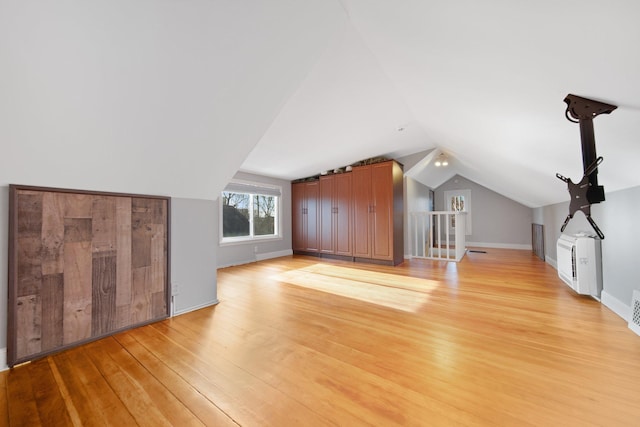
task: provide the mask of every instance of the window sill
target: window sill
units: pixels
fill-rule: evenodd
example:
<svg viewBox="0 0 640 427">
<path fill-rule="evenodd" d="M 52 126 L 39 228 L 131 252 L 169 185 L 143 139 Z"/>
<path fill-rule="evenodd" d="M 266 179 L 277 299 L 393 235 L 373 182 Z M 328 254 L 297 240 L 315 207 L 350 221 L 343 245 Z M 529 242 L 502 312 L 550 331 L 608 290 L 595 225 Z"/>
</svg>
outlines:
<svg viewBox="0 0 640 427">
<path fill-rule="evenodd" d="M 266 236 L 262 237 L 245 238 L 231 239 L 225 239 L 220 241 L 219 244 L 220 247 L 227 246 L 242 245 L 262 243 L 272 242 L 279 241 L 283 240 L 282 236 Z"/>
</svg>

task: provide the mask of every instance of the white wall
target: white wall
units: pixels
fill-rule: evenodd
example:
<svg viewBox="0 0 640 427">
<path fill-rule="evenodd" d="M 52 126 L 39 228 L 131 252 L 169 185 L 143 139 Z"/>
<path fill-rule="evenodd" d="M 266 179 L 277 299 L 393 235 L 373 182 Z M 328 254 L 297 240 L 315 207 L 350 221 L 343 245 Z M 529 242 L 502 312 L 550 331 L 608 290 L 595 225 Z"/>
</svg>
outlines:
<svg viewBox="0 0 640 427">
<path fill-rule="evenodd" d="M 291 217 L 292 213 L 291 198 L 291 185 L 290 181 L 273 178 L 242 172 L 237 172 L 233 178 L 236 180 L 280 186 L 282 190 L 280 209 L 280 220 L 281 238 L 276 240 L 243 242 L 231 244 L 223 244 L 219 246 L 217 256 L 217 265 L 219 268 L 224 267 L 252 262 L 259 260 L 292 254 L 292 234 Z M 218 230 L 218 237 L 215 244 L 219 244 L 219 240 L 221 233 L 219 226 L 220 211 L 219 201 L 216 205 L 216 218 Z"/>
<path fill-rule="evenodd" d="M 7 309 L 8 289 L 8 221 L 8 211 L 9 189 L 8 185 L 0 185 L 0 349 L 6 348 L 7 340 L 7 319 L 8 313 Z M 0 364 L 0 370 L 4 365 Z"/>
<path fill-rule="evenodd" d="M 217 205 L 216 201 L 174 198 L 171 202 L 171 281 L 172 287 L 178 286 L 179 293 L 173 297 L 173 313 L 177 314 L 217 303 L 217 291 L 216 258 L 218 231 L 217 218 Z"/>
<path fill-rule="evenodd" d="M 531 249 L 531 226 L 533 218 L 533 210 L 528 207 L 499 194 L 463 177 L 456 175 L 440 186 L 435 191 L 435 210 L 447 210 L 444 205 L 444 191 L 471 189 L 471 208 L 472 234 L 467 236 L 466 241 L 471 245 L 503 247 L 526 249 Z"/>
<path fill-rule="evenodd" d="M 0 174 L 19 184 L 158 195 L 206 200 L 223 188 L 277 117 L 287 99 L 292 96 L 347 21 L 339 2 L 316 0 L 303 1 L 243 2 L 239 1 L 69 0 L 51 3 L 37 0 L 4 0 L 0 2 L 0 95 Z"/>
<path fill-rule="evenodd" d="M 411 230 L 409 213 L 413 212 L 422 212 L 431 210 L 432 202 L 430 199 L 430 188 L 415 180 L 409 177 L 405 176 L 404 181 L 404 250 L 405 256 L 411 254 L 411 245 L 413 242 L 412 236 L 410 234 Z"/>
<path fill-rule="evenodd" d="M 606 237 L 602 242 L 603 292 L 602 301 L 622 317 L 626 319 L 630 306 L 633 289 L 640 289 L 640 264 L 638 256 L 638 245 L 640 241 L 640 230 L 637 226 L 640 209 L 640 186 L 605 194 L 606 201 L 592 206 L 592 217 Z M 536 209 L 536 216 L 541 218 L 545 227 L 545 252 L 549 263 L 555 266 L 556 256 L 556 242 L 560 234 L 560 228 L 569 211 L 569 201 L 558 204 L 551 205 Z M 568 235 L 581 231 L 585 231 L 591 234 L 595 234 L 591 226 L 582 213 L 578 211 L 565 230 Z"/>
</svg>

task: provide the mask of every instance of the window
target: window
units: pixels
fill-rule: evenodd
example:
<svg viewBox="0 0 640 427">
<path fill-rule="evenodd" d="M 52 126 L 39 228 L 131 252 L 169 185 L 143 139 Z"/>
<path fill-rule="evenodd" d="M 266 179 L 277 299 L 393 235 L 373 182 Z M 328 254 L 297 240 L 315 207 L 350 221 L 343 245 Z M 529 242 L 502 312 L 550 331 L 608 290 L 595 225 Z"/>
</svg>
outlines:
<svg viewBox="0 0 640 427">
<path fill-rule="evenodd" d="M 222 193 L 221 202 L 221 237 L 221 242 L 232 242 L 279 237 L 279 215 L 280 192 L 279 188 L 265 187 L 256 184 L 230 183 Z"/>
<path fill-rule="evenodd" d="M 465 221 L 465 228 L 467 236 L 472 234 L 471 226 L 472 228 L 471 213 L 471 190 L 452 190 L 444 192 L 444 202 L 445 210 L 456 212 L 466 212 Z M 452 222 L 451 226 L 455 229 L 455 217 L 452 216 L 451 220 Z"/>
</svg>

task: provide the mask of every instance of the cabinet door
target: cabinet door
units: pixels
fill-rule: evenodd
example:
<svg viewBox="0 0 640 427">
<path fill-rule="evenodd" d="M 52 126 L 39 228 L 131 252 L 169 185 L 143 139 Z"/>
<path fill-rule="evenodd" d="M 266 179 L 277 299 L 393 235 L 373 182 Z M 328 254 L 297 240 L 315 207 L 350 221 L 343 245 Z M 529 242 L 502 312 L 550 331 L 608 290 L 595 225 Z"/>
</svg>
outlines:
<svg viewBox="0 0 640 427">
<path fill-rule="evenodd" d="M 307 182 L 305 187 L 306 215 L 306 250 L 310 252 L 317 252 L 319 249 L 319 181 L 315 181 L 313 182 Z"/>
<path fill-rule="evenodd" d="M 352 217 L 351 213 L 352 199 L 352 173 L 348 173 L 335 176 L 334 195 L 334 219 L 333 223 L 334 243 L 334 250 L 336 254 L 350 256 L 353 254 L 352 245 Z"/>
<path fill-rule="evenodd" d="M 372 195 L 372 232 L 373 236 L 372 243 L 372 257 L 376 259 L 393 260 L 393 199 L 392 162 L 386 162 L 373 165 L 371 171 Z"/>
<path fill-rule="evenodd" d="M 370 219 L 371 205 L 371 166 L 361 166 L 353 168 L 352 176 L 353 205 L 353 256 L 356 257 L 370 258 L 372 253 L 371 248 L 371 236 L 369 223 Z"/>
<path fill-rule="evenodd" d="M 319 233 L 320 245 L 320 252 L 327 253 L 334 253 L 333 227 L 334 207 L 334 193 L 335 181 L 334 176 L 322 176 L 320 179 L 320 185 L 319 189 L 320 199 L 319 207 L 320 215 L 319 221 L 320 227 Z"/>
<path fill-rule="evenodd" d="M 293 250 L 306 250 L 305 233 L 305 199 L 305 183 L 292 184 L 292 244 Z"/>
</svg>

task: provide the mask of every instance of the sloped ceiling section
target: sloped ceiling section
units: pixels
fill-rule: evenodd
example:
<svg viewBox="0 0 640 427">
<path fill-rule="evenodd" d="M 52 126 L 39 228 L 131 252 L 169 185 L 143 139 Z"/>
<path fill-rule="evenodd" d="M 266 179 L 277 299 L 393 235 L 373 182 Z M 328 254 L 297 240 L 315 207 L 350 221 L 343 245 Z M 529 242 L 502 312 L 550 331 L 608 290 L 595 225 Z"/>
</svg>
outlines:
<svg viewBox="0 0 640 427">
<path fill-rule="evenodd" d="M 264 2 L 226 1 L 113 0 L 40 2 L 33 0 L 1 0 L 0 5 L 0 117 L 0 185 L 11 183 L 170 195 L 180 197 L 214 199 L 237 170 L 283 106 L 346 24 L 344 11 L 337 2 L 284 0 Z"/>
<path fill-rule="evenodd" d="M 238 170 L 287 179 L 302 178 L 373 156 L 401 157 L 436 149 L 450 156 L 449 170 L 434 172 L 429 163 L 413 177 L 432 188 L 456 173 L 526 205 L 536 207 L 567 200 L 566 185 L 555 178 L 556 171 L 579 181 L 582 173 L 579 127 L 565 120 L 563 98 L 570 93 L 619 105 L 614 113 L 594 119 L 598 155 L 605 157 L 598 177 L 607 192 L 640 185 L 635 163 L 640 159 L 640 57 L 636 53 L 640 35 L 640 3 L 635 0 L 489 1 L 287 0 L 258 1 L 216 0 L 71 0 L 48 2 L 33 0 L 0 0 L 0 185 L 15 183 L 213 199 Z"/>
<path fill-rule="evenodd" d="M 347 165 L 363 159 L 393 152 L 399 147 L 415 151 L 429 144 L 428 139 L 421 126 L 415 124 L 413 116 L 394 85 L 377 63 L 376 59 L 351 26 L 347 26 L 319 61 L 296 92 L 289 100 L 262 139 L 242 165 L 243 170 L 290 179 L 316 175 L 324 171 Z"/>
<path fill-rule="evenodd" d="M 563 98 L 570 93 L 607 102 L 620 106 L 612 115 L 594 119 L 597 151 L 605 159 L 599 170 L 599 181 L 609 191 L 640 185 L 640 174 L 634 173 L 640 153 L 640 55 L 635 54 L 640 36 L 640 3 L 632 0 L 615 0 L 606 4 L 595 0 L 533 2 L 498 0 L 479 2 L 471 0 L 425 1 L 342 0 L 352 27 L 320 61 L 242 166 L 254 172 L 279 175 L 287 178 L 300 177 L 374 155 L 394 153 L 404 155 L 436 147 L 450 156 L 449 176 L 457 173 L 526 205 L 536 207 L 567 200 L 566 185 L 555 178 L 556 171 L 577 181 L 582 177 L 582 166 L 579 127 L 565 120 Z M 428 186 L 436 187 L 447 173 L 426 168 L 414 177 Z M 392 131 L 405 120 L 411 137 Z M 278 167 L 260 166 L 260 159 L 270 158 L 268 153 L 275 155 L 269 161 Z"/>
</svg>

